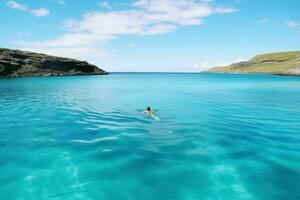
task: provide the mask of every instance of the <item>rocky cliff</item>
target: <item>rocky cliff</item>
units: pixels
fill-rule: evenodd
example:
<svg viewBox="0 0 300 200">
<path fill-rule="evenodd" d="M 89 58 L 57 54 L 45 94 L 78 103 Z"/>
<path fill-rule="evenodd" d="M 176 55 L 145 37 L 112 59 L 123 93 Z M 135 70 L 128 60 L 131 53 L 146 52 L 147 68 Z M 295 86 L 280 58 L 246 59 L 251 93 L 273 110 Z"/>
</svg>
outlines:
<svg viewBox="0 0 300 200">
<path fill-rule="evenodd" d="M 226 73 L 263 73 L 279 75 L 287 75 L 300 76 L 300 51 L 294 51 L 292 52 L 284 52 L 265 54 L 256 56 L 248 61 L 234 63 L 228 66 L 222 67 L 215 67 L 209 70 L 209 72 Z"/>
<path fill-rule="evenodd" d="M 101 69 L 96 66 L 89 63 L 85 61 L 80 61 L 73 59 L 59 57 L 36 53 L 25 51 L 8 49 L 0 48 L 0 77 L 14 77 L 37 76 L 56 76 L 79 75 L 103 75 L 108 73 Z"/>
</svg>

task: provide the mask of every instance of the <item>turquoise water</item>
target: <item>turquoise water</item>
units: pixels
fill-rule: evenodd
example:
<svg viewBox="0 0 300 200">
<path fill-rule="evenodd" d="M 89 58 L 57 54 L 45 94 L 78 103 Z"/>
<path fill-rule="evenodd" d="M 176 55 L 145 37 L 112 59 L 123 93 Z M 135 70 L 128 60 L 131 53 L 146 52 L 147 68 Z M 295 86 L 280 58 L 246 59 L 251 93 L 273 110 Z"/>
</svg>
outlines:
<svg viewBox="0 0 300 200">
<path fill-rule="evenodd" d="M 182 74 L 115 74 L 107 76 L 94 76 L 0 79 L 0 195 L 1 199 L 143 199 L 300 199 L 300 77 L 281 77 L 262 75 Z M 157 121 L 144 115 L 142 111 L 148 105 L 152 106 L 162 121 Z"/>
</svg>

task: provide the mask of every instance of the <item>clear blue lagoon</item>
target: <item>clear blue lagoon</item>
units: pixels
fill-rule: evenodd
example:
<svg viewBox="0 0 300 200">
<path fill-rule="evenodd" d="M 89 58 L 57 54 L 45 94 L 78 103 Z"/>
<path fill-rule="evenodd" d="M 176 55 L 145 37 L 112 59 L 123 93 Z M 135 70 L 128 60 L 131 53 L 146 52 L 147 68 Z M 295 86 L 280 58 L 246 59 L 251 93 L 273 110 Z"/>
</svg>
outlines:
<svg viewBox="0 0 300 200">
<path fill-rule="evenodd" d="M 188 74 L 130 73 L 115 73 L 107 76 L 90 76 L 0 79 L 0 196 L 2 200 L 15 199 L 137 199 L 300 199 L 300 78 L 263 75 Z M 162 120 L 158 121 L 143 114 L 143 109 L 149 105 Z"/>
</svg>

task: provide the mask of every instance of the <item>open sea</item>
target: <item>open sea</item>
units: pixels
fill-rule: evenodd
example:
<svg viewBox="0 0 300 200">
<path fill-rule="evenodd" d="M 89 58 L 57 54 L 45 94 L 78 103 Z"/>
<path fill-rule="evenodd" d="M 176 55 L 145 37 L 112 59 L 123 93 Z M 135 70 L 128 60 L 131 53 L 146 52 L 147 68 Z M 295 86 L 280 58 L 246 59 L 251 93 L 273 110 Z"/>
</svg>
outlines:
<svg viewBox="0 0 300 200">
<path fill-rule="evenodd" d="M 0 79 L 0 200 L 21 199 L 39 200 L 43 199 L 84 200 L 94 199 L 109 200 L 121 199 L 156 200 L 197 200 L 268 199 L 289 200 L 300 199 L 300 77 L 283 77 L 266 75 L 200 74 L 136 73 L 115 73 L 105 76 L 88 76 Z M 153 108 L 160 121 L 145 115 L 143 111 L 148 105 Z"/>
</svg>

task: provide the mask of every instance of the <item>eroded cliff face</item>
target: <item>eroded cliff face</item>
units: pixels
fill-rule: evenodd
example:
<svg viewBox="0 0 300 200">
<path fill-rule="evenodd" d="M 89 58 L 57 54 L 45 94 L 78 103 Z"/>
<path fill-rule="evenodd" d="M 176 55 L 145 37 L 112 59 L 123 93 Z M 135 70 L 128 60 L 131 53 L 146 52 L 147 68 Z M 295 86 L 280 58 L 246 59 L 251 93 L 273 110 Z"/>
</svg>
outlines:
<svg viewBox="0 0 300 200">
<path fill-rule="evenodd" d="M 44 54 L 36 53 L 25 51 L 8 49 L 0 48 L 0 76 L 5 77 L 14 77 L 37 76 L 57 76 L 80 75 L 103 75 L 107 74 L 107 72 L 85 61 L 81 61 L 73 59 L 51 56 Z"/>
<path fill-rule="evenodd" d="M 281 71 L 280 71 L 276 73 L 273 74 L 275 75 L 290 76 L 300 76 L 300 67 L 292 67 L 285 70 Z"/>
</svg>

